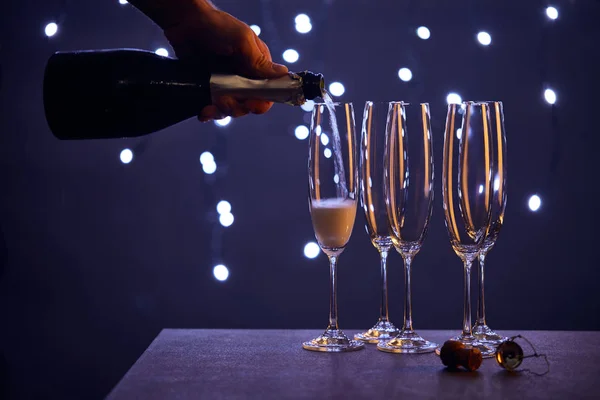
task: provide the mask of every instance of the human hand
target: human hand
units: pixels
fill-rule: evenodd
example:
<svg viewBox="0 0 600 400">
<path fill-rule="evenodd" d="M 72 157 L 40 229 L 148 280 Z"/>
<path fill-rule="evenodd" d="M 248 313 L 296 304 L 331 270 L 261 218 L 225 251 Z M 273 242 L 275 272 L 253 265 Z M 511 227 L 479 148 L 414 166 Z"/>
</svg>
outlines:
<svg viewBox="0 0 600 400">
<path fill-rule="evenodd" d="M 214 9 L 208 11 L 204 10 L 196 13 L 189 13 L 179 23 L 166 28 L 164 32 L 179 59 L 193 59 L 201 56 L 203 63 L 207 63 L 212 72 L 236 74 L 249 78 L 264 79 L 281 77 L 288 73 L 287 67 L 273 62 L 270 52 L 267 46 L 252 30 L 249 26 L 227 13 L 219 10 Z M 228 116 L 239 117 L 249 113 L 262 114 L 268 111 L 274 103 L 255 99 L 239 100 L 229 96 L 222 96 L 214 100 L 214 104 L 203 108 L 199 113 L 198 118 L 203 122 Z"/>
</svg>

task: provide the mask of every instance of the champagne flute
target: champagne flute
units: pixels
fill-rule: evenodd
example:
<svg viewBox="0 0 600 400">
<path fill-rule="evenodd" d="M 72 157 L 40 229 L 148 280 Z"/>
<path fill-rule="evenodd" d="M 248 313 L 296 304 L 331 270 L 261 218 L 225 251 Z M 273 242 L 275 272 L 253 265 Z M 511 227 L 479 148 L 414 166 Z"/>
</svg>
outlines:
<svg viewBox="0 0 600 400">
<path fill-rule="evenodd" d="M 476 339 L 486 344 L 498 345 L 508 339 L 500 335 L 491 329 L 486 323 L 484 293 L 484 269 L 486 257 L 488 253 L 494 246 L 503 223 L 507 197 L 506 190 L 506 175 L 507 171 L 506 160 L 506 139 L 504 125 L 504 119 L 503 106 L 502 102 L 496 101 L 489 102 L 493 149 L 492 158 L 492 164 L 493 168 L 492 172 L 493 182 L 491 205 L 491 224 L 481 249 L 478 256 L 479 266 L 478 273 L 479 292 L 477 316 L 475 325 L 473 327 L 473 334 Z"/>
<path fill-rule="evenodd" d="M 376 248 L 380 256 L 382 290 L 381 295 L 380 315 L 378 320 L 372 328 L 366 331 L 355 335 L 354 338 L 369 343 L 377 343 L 381 340 L 388 340 L 394 338 L 399 332 L 398 328 L 389 321 L 388 310 L 387 281 L 387 260 L 389 251 L 392 247 L 392 242 L 388 220 L 383 186 L 385 133 L 385 124 L 387 120 L 388 108 L 388 103 L 375 103 L 371 101 L 367 101 L 364 109 L 361 135 L 360 156 L 360 188 L 361 202 L 366 218 L 366 228 L 371 240 L 372 245 Z"/>
<path fill-rule="evenodd" d="M 330 269 L 330 302 L 329 323 L 323 334 L 302 344 L 304 349 L 313 351 L 334 352 L 346 352 L 364 348 L 364 342 L 349 339 L 338 326 L 336 289 L 338 260 L 350 238 L 355 221 L 357 202 L 358 168 L 357 164 L 354 111 L 352 103 L 328 103 L 316 103 L 313 108 L 309 144 L 309 160 L 308 164 L 309 180 L 309 208 L 316 238 L 321 249 L 329 257 Z"/>
<path fill-rule="evenodd" d="M 412 106 L 403 102 L 390 102 L 388 108 L 384 157 L 384 187 L 389 225 L 393 245 L 404 261 L 405 283 L 404 323 L 401 332 L 392 340 L 379 342 L 377 348 L 382 351 L 397 353 L 422 353 L 433 352 L 438 345 L 424 339 L 413 330 L 411 287 L 411 275 L 412 261 L 421 248 L 427 232 L 432 210 L 434 179 L 433 157 L 429 107 L 427 103 Z"/>
<path fill-rule="evenodd" d="M 488 102 L 464 102 L 460 104 L 449 104 L 444 139 L 442 190 L 445 222 L 453 250 L 464 263 L 464 308 L 462 333 L 454 339 L 469 347 L 478 347 L 484 357 L 493 355 L 495 349 L 485 346 L 472 335 L 470 287 L 472 263 L 478 256 L 490 226 L 491 216 L 493 146 Z"/>
</svg>

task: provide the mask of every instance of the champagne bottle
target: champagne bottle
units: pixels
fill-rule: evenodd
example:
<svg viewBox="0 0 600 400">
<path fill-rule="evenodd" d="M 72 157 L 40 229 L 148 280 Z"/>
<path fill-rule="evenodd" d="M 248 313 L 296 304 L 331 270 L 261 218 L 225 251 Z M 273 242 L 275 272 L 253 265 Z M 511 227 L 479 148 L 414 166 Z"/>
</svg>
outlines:
<svg viewBox="0 0 600 400">
<path fill-rule="evenodd" d="M 212 74 L 198 62 L 185 62 L 146 51 L 134 49 L 109 49 L 54 53 L 48 60 L 45 71 L 43 87 L 43 99 L 46 118 L 52 132 L 58 139 L 90 139 L 136 137 L 152 133 L 198 115 L 203 107 L 211 104 L 214 98 L 223 95 L 229 95 L 239 98 L 252 98 L 293 105 L 301 105 L 306 101 L 322 96 L 324 85 L 323 76 L 309 71 L 294 73 L 275 79 L 254 80 L 234 75 Z"/>
</svg>

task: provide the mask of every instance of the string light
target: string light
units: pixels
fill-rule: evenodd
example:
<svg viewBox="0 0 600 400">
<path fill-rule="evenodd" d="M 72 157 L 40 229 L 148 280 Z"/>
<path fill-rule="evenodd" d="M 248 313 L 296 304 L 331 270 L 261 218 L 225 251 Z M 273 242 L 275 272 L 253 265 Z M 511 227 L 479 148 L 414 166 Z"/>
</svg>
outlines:
<svg viewBox="0 0 600 400">
<path fill-rule="evenodd" d="M 411 80 L 412 78 L 412 74 L 411 70 L 405 67 L 399 69 L 398 74 L 399 77 L 402 81 L 407 82 Z"/>
<path fill-rule="evenodd" d="M 308 100 L 302 105 L 301 106 L 302 110 L 307 111 L 305 112 L 310 112 L 313 110 L 314 106 L 314 101 L 312 100 Z"/>
<path fill-rule="evenodd" d="M 168 57 L 169 54 L 167 49 L 163 48 L 158 48 L 157 50 L 156 48 L 155 54 L 160 55 L 158 56 Z"/>
<path fill-rule="evenodd" d="M 312 30 L 312 26 L 310 18 L 305 14 L 300 14 L 295 17 L 295 27 L 297 31 L 298 32 L 304 34 L 308 33 Z"/>
<path fill-rule="evenodd" d="M 551 104 L 551 105 L 555 104 L 557 100 L 557 96 L 554 90 L 547 88 L 544 92 L 544 97 L 547 103 Z"/>
<path fill-rule="evenodd" d="M 463 101 L 462 100 L 461 96 L 456 93 L 449 93 L 446 99 L 448 104 L 459 104 Z"/>
<path fill-rule="evenodd" d="M 120 159 L 123 164 L 129 164 L 133 159 L 133 153 L 130 149 L 126 148 L 127 149 L 123 149 L 120 153 Z"/>
<path fill-rule="evenodd" d="M 55 22 L 51 22 L 47 24 L 44 31 L 47 37 L 51 37 L 55 35 L 58 31 L 58 26 Z"/>
<path fill-rule="evenodd" d="M 283 58 L 286 62 L 290 63 L 294 63 L 298 61 L 299 58 L 299 54 L 296 50 L 292 49 L 288 49 L 283 52 Z"/>
<path fill-rule="evenodd" d="M 228 227 L 232 225 L 234 221 L 234 217 L 232 213 L 228 212 L 226 213 L 224 213 L 220 214 L 219 219 L 219 221 L 223 227 Z"/>
<path fill-rule="evenodd" d="M 200 156 L 199 160 L 201 164 L 209 163 L 214 162 L 214 157 L 211 152 L 205 151 Z"/>
<path fill-rule="evenodd" d="M 261 32 L 261 28 L 257 25 L 254 24 L 249 27 L 254 31 L 254 33 L 258 36 L 259 36 Z"/>
<path fill-rule="evenodd" d="M 320 252 L 320 248 L 318 244 L 314 242 L 308 242 L 304 247 L 304 254 L 306 258 L 312 259 L 316 258 L 319 254 Z"/>
<path fill-rule="evenodd" d="M 294 132 L 297 139 L 302 140 L 306 139 L 309 135 L 309 128 L 303 125 L 300 125 L 296 127 Z"/>
<path fill-rule="evenodd" d="M 344 94 L 345 90 L 345 88 L 343 84 L 339 82 L 334 82 L 329 85 L 329 93 L 330 93 L 335 96 L 340 96 Z"/>
<path fill-rule="evenodd" d="M 426 40 L 430 38 L 431 34 L 430 35 L 430 31 L 427 27 L 423 26 L 421 26 L 417 28 L 416 32 L 419 38 Z"/>
<path fill-rule="evenodd" d="M 230 213 L 232 208 L 230 203 L 229 202 L 225 200 L 222 200 L 217 204 L 216 209 L 219 214 L 225 214 Z"/>
<path fill-rule="evenodd" d="M 215 278 L 219 281 L 225 281 L 227 280 L 229 276 L 229 272 L 228 268 L 224 265 L 220 264 L 213 267 L 213 274 Z"/>
<path fill-rule="evenodd" d="M 556 20 L 558 17 L 558 11 L 555 7 L 551 6 L 550 6 L 546 8 L 546 14 L 548 18 L 552 20 Z"/>
<path fill-rule="evenodd" d="M 217 167 L 216 163 L 214 161 L 210 161 L 212 162 L 209 162 L 202 164 L 203 171 L 207 174 L 212 174 L 216 171 Z"/>
<path fill-rule="evenodd" d="M 535 194 L 531 196 L 528 201 L 528 206 L 530 210 L 534 212 L 538 211 L 541 206 L 541 198 L 536 194 Z"/>
<path fill-rule="evenodd" d="M 477 34 L 477 39 L 481 45 L 487 46 L 491 44 L 491 36 L 489 33 L 482 31 Z"/>
<path fill-rule="evenodd" d="M 229 125 L 232 120 L 233 119 L 229 116 L 226 117 L 222 119 L 219 119 L 214 121 L 217 126 L 222 127 Z"/>
</svg>

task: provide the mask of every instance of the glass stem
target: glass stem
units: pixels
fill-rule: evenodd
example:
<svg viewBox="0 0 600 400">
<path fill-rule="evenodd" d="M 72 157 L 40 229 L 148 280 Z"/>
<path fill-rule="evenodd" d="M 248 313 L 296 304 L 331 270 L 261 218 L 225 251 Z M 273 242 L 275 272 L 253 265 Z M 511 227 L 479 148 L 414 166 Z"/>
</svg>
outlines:
<svg viewBox="0 0 600 400">
<path fill-rule="evenodd" d="M 329 324 L 327 330 L 338 330 L 337 309 L 337 294 L 336 290 L 337 282 L 337 256 L 329 256 L 330 266 L 330 301 Z"/>
<path fill-rule="evenodd" d="M 464 305 L 463 324 L 463 328 L 462 337 L 472 337 L 471 311 L 471 297 L 470 288 L 471 276 L 472 258 L 464 258 Z"/>
<path fill-rule="evenodd" d="M 486 326 L 485 310 L 484 289 L 484 268 L 486 253 L 483 251 L 479 253 L 478 259 L 479 269 L 478 268 L 479 276 L 478 282 L 479 286 L 479 290 L 478 307 L 476 325 L 481 326 Z"/>
<path fill-rule="evenodd" d="M 411 292 L 411 270 L 412 256 L 403 256 L 404 261 L 405 283 L 405 289 L 404 316 L 403 331 L 408 332 L 413 332 L 412 319 Z"/>
<path fill-rule="evenodd" d="M 388 248 L 382 248 L 379 253 L 380 253 L 381 269 L 381 277 L 382 287 L 381 298 L 380 315 L 379 322 L 388 322 L 388 303 L 387 280 L 387 266 Z"/>
</svg>

